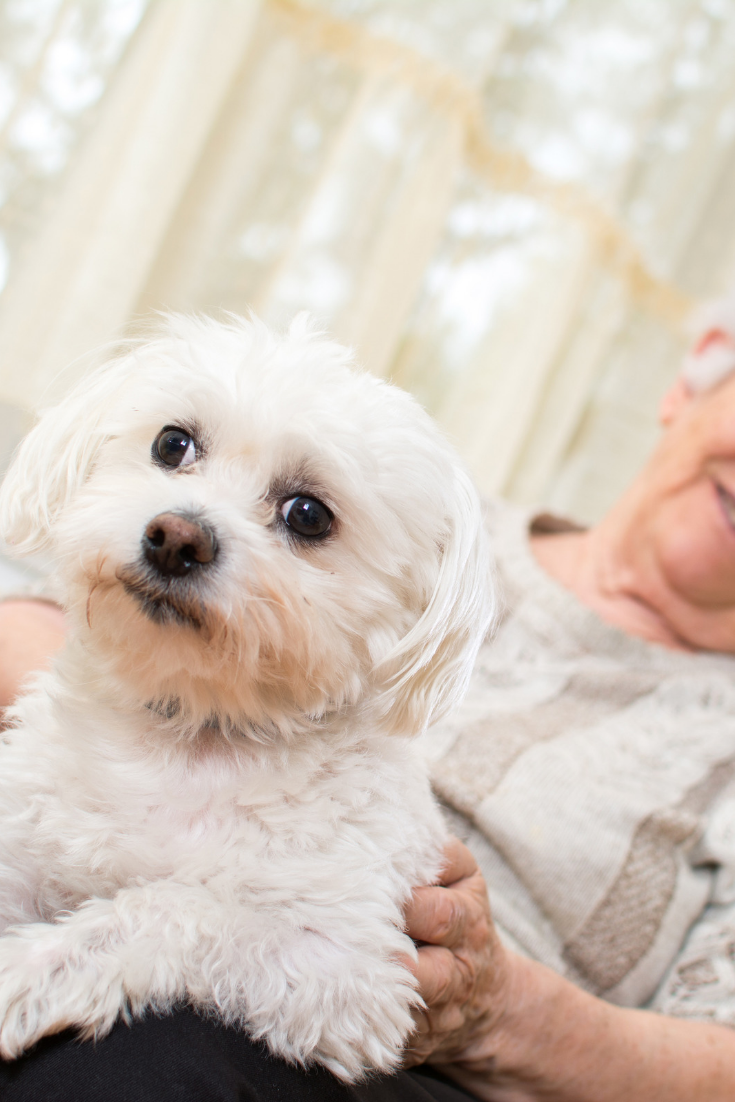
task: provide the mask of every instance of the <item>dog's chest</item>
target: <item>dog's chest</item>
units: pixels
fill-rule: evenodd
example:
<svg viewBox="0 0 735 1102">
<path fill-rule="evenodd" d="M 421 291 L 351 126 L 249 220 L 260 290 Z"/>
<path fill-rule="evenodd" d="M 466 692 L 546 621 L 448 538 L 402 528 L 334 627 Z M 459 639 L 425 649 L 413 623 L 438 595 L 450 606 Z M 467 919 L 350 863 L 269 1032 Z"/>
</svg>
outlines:
<svg viewBox="0 0 735 1102">
<path fill-rule="evenodd" d="M 267 802 L 254 800 L 250 785 L 208 787 L 200 782 L 190 785 L 163 783 L 155 791 L 146 786 L 136 792 L 129 784 L 124 799 L 101 799 L 97 791 L 57 792 L 46 797 L 36 818 L 33 846 L 71 889 L 76 882 L 81 895 L 87 894 L 91 878 L 97 890 L 115 890 L 140 879 L 153 880 L 179 875 L 200 879 L 217 874 L 222 869 L 245 865 L 269 852 L 285 849 L 298 829 L 295 814 L 292 825 L 274 795 Z"/>
<path fill-rule="evenodd" d="M 363 879 L 366 863 L 391 865 L 394 853 L 423 813 L 417 801 L 405 798 L 413 785 L 406 771 L 363 752 L 343 754 L 335 761 L 310 759 L 308 754 L 270 764 L 259 761 L 256 769 L 231 769 L 220 760 L 200 760 L 193 769 L 169 762 L 166 767 L 105 761 L 78 771 L 68 761 L 64 777 L 39 799 L 32 844 L 46 887 L 41 892 L 50 907 L 68 906 L 92 895 L 110 896 L 123 887 L 146 881 L 174 878 L 234 886 L 245 896 L 254 892 L 260 899 L 281 897 L 285 889 L 315 898 L 338 878 Z"/>
</svg>

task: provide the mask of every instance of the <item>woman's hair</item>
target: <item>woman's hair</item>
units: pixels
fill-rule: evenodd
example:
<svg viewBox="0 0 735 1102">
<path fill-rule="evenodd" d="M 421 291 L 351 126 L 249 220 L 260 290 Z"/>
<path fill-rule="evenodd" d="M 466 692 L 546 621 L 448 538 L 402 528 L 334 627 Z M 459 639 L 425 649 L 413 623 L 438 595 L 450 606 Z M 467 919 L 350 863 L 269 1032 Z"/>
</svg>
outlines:
<svg viewBox="0 0 735 1102">
<path fill-rule="evenodd" d="M 682 368 L 682 376 L 689 390 L 696 393 L 710 389 L 735 371 L 735 286 L 726 295 L 717 300 L 704 304 L 693 313 L 688 327 L 692 340 Z"/>
</svg>

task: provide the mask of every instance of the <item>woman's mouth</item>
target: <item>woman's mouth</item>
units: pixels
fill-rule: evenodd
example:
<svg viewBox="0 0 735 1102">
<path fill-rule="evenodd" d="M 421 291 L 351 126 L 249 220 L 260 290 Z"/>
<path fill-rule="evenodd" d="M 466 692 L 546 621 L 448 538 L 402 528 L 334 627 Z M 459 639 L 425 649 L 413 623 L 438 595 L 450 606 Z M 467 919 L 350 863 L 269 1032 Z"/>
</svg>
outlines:
<svg viewBox="0 0 735 1102">
<path fill-rule="evenodd" d="M 719 483 L 714 483 L 715 487 L 721 506 L 723 512 L 729 526 L 735 531 L 735 496 Z"/>
</svg>

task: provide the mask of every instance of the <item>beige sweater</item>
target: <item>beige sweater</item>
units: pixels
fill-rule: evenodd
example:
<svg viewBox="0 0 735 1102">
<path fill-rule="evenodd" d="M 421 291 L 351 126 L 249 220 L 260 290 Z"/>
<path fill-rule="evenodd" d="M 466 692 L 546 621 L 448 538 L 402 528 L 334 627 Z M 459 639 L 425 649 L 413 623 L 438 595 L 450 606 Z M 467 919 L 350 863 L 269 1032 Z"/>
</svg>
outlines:
<svg viewBox="0 0 735 1102">
<path fill-rule="evenodd" d="M 538 568 L 528 545 L 529 514 L 498 502 L 487 508 L 488 525 L 497 559 L 503 609 L 498 630 L 482 649 L 467 699 L 460 710 L 426 737 L 436 790 L 447 806 L 453 828 L 473 849 L 486 876 L 496 921 L 507 942 L 602 996 L 626 1006 L 649 1005 L 666 1013 L 735 1024 L 735 660 L 729 656 L 677 653 L 629 636 L 605 623 Z"/>
</svg>

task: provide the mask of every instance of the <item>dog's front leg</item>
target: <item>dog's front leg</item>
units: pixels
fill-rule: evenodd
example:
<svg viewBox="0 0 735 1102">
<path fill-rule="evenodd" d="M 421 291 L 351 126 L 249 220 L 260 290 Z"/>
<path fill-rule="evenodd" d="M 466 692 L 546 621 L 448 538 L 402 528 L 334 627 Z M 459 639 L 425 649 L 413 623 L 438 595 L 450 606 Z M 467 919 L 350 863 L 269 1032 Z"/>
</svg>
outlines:
<svg viewBox="0 0 735 1102">
<path fill-rule="evenodd" d="M 76 1026 L 84 1037 L 105 1035 L 119 1016 L 130 1017 L 148 1006 L 166 1011 L 181 997 L 203 1005 L 212 1005 L 216 997 L 204 978 L 206 961 L 226 953 L 228 940 L 233 931 L 232 911 L 203 886 L 163 882 L 122 890 L 112 899 L 93 899 L 53 923 L 36 923 L 12 928 L 0 940 L 0 1057 L 15 1058 L 44 1035 Z"/>
<path fill-rule="evenodd" d="M 300 1063 L 320 1062 L 342 1080 L 355 1081 L 369 1071 L 390 1072 L 398 1066 L 407 1037 L 413 1028 L 411 1008 L 423 1005 L 412 975 L 399 959 L 415 952 L 409 939 L 390 923 L 376 923 L 359 938 L 335 914 L 320 934 L 316 928 L 284 931 L 250 972 L 253 988 L 249 1026 L 253 1035 L 264 1038 L 275 1055 Z M 278 989 L 278 998 L 266 997 L 269 990 Z"/>
<path fill-rule="evenodd" d="M 113 899 L 94 899 L 53 923 L 36 923 L 12 928 L 0 940 L 0 1056 L 14 1059 L 43 1036 L 73 1026 L 85 1037 L 103 1037 L 120 1016 L 128 1018 L 151 1008 L 165 1012 L 181 999 L 218 1012 L 223 1019 L 265 1039 L 275 1054 L 297 1063 L 323 1063 L 341 1078 L 353 1080 L 369 1069 L 388 1071 L 396 1066 L 412 1023 L 409 1009 L 419 1001 L 411 975 L 396 959 L 412 945 L 393 924 L 378 923 L 370 936 L 355 939 L 349 925 L 320 932 L 291 917 L 237 899 L 223 890 L 221 897 L 203 886 L 164 881 L 120 891 Z"/>
</svg>

